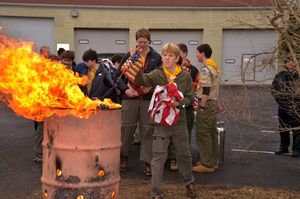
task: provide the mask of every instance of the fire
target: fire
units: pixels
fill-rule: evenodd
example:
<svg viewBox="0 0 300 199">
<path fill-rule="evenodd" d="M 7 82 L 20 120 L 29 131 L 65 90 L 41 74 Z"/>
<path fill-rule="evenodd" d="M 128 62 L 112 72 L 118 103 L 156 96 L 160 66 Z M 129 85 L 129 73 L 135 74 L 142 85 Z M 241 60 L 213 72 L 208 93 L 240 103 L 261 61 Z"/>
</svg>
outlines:
<svg viewBox="0 0 300 199">
<path fill-rule="evenodd" d="M 0 34 L 0 100 L 6 102 L 17 114 L 29 119 L 38 121 L 42 121 L 46 118 L 54 114 L 63 115 L 71 114 L 80 118 L 86 118 L 95 113 L 99 110 L 99 105 L 104 105 L 110 108 L 117 108 L 122 107 L 118 104 L 114 104 L 111 100 L 107 99 L 103 101 L 97 100 L 92 100 L 84 95 L 77 84 L 86 84 L 86 78 L 82 78 L 70 71 L 62 64 L 58 62 L 53 62 L 42 57 L 33 51 L 33 44 L 29 42 L 18 42 Z"/>
<path fill-rule="evenodd" d="M 113 199 L 116 195 L 116 192 L 114 190 L 111 194 L 111 196 Z"/>
<path fill-rule="evenodd" d="M 61 175 L 62 177 L 62 171 L 59 169 L 57 169 L 56 172 L 56 176 L 60 177 Z"/>
<path fill-rule="evenodd" d="M 98 176 L 103 177 L 105 174 L 104 170 L 100 170 L 98 173 Z"/>
<path fill-rule="evenodd" d="M 84 196 L 83 195 L 79 195 L 78 194 L 77 199 L 84 199 Z"/>
</svg>

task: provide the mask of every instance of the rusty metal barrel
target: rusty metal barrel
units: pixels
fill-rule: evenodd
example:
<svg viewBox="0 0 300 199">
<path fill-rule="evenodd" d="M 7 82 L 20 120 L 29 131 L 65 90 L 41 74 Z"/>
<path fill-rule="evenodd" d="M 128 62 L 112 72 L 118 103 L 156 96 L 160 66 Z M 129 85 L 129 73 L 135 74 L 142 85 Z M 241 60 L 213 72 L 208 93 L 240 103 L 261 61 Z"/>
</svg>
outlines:
<svg viewBox="0 0 300 199">
<path fill-rule="evenodd" d="M 43 198 L 46 199 L 117 199 L 119 195 L 119 184 L 120 180 L 119 169 L 119 162 L 121 141 L 120 136 L 120 125 L 121 109 L 116 109 L 112 110 L 102 110 L 86 119 L 81 119 L 70 116 L 60 117 L 56 115 L 50 117 L 45 120 L 44 129 L 43 152 L 43 167 L 41 180 L 42 184 Z"/>
</svg>

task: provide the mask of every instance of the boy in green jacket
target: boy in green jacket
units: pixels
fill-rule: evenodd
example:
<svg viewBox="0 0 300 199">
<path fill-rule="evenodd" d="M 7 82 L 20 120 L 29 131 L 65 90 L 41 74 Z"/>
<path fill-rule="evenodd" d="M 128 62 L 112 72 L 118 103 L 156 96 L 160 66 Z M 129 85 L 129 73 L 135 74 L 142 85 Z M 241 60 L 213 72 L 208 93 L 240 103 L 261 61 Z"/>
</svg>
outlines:
<svg viewBox="0 0 300 199">
<path fill-rule="evenodd" d="M 177 163 L 180 171 L 183 176 L 183 183 L 185 184 L 187 191 L 187 197 L 192 198 L 198 198 L 194 184 L 194 177 L 192 171 L 192 158 L 189 145 L 187 128 L 186 123 L 186 107 L 193 101 L 193 83 L 189 73 L 181 69 L 181 67 L 176 64 L 179 58 L 180 54 L 178 46 L 171 43 L 166 43 L 162 49 L 162 61 L 163 63 L 161 67 L 147 74 L 143 74 L 140 70 L 135 77 L 135 83 L 140 86 L 155 87 L 158 85 L 166 85 L 170 83 L 176 83 L 178 90 L 182 92 L 184 99 L 178 102 L 174 97 L 173 102 L 173 107 L 176 107 L 180 109 L 180 118 L 177 123 L 170 126 L 166 126 L 160 123 L 156 124 L 153 137 L 153 142 L 152 153 L 153 157 L 151 162 L 152 176 L 152 184 L 151 197 L 155 199 L 160 199 L 164 197 L 162 186 L 164 165 L 167 157 L 168 146 L 171 138 L 174 145 Z"/>
</svg>

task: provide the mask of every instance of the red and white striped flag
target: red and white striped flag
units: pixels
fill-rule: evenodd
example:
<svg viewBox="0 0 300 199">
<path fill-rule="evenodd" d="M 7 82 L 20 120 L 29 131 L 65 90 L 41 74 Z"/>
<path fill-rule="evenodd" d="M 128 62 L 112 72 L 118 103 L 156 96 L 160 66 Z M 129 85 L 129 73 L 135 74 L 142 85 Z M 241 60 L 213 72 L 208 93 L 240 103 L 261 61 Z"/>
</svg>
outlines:
<svg viewBox="0 0 300 199">
<path fill-rule="evenodd" d="M 171 126 L 175 124 L 180 118 L 179 112 L 181 111 L 177 108 L 173 107 L 174 101 L 171 99 L 175 98 L 177 101 L 181 101 L 184 97 L 182 93 L 177 88 L 177 87 L 176 83 L 172 83 L 165 86 L 161 85 L 159 85 L 155 88 L 149 107 L 148 111 L 151 111 L 151 116 L 154 121 L 154 122 L 162 124 L 166 126 Z"/>
<path fill-rule="evenodd" d="M 135 84 L 134 85 L 135 78 L 137 74 L 140 70 L 143 71 L 144 69 L 142 58 L 138 58 L 135 62 L 132 62 L 129 57 L 123 65 L 122 64 L 121 70 L 122 72 L 129 81 L 129 84 L 137 91 L 139 95 L 141 95 L 154 92 L 152 87 L 148 87 L 138 86 Z"/>
</svg>

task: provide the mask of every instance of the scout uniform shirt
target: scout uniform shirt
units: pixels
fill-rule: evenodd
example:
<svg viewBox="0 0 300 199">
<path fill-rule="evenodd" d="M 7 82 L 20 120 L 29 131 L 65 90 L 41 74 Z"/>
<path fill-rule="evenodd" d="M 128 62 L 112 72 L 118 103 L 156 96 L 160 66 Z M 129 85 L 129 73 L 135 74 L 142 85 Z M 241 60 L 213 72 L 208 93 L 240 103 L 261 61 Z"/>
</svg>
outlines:
<svg viewBox="0 0 300 199">
<path fill-rule="evenodd" d="M 219 95 L 220 79 L 219 69 L 218 67 L 213 60 L 209 59 L 203 64 L 203 65 L 200 69 L 200 74 L 198 86 L 196 93 L 198 98 L 201 98 L 203 87 L 210 87 L 210 93 L 208 97 L 209 100 L 217 100 Z"/>
</svg>

